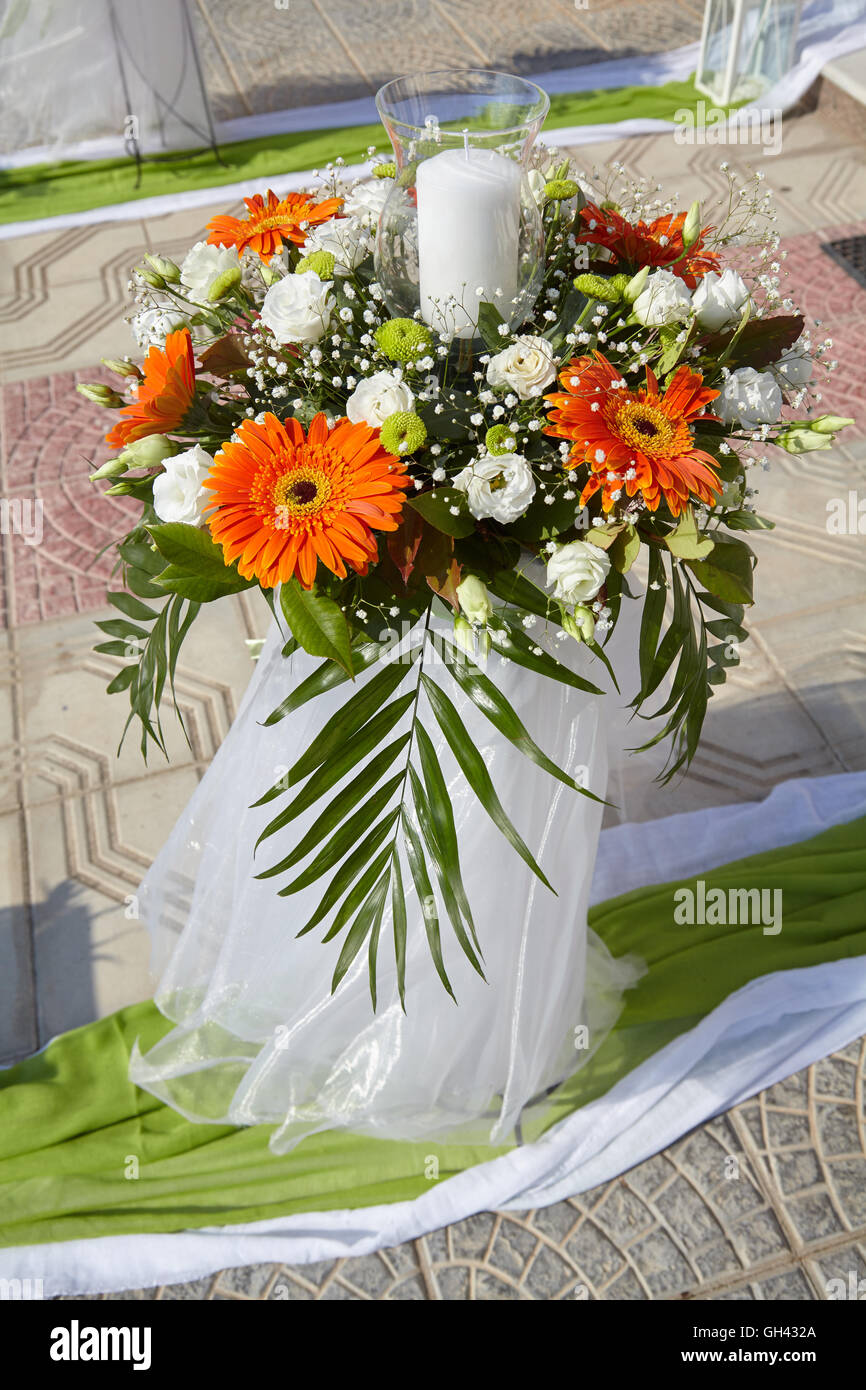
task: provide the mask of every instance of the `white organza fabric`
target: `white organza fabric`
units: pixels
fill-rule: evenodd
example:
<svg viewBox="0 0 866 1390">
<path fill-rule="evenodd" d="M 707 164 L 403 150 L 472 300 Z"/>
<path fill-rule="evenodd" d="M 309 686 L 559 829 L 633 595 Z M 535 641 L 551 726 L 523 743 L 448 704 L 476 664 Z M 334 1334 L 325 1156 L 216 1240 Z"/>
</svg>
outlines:
<svg viewBox="0 0 866 1390">
<path fill-rule="evenodd" d="M 328 877 L 285 899 L 276 894 L 290 876 L 258 881 L 253 875 L 284 857 L 328 802 L 324 799 L 253 852 L 256 838 L 295 791 L 258 809 L 248 809 L 298 757 L 347 697 L 347 685 L 315 698 L 272 728 L 261 727 L 267 716 L 317 664 L 302 652 L 284 660 L 276 625 L 266 643 L 234 725 L 142 885 L 139 905 L 152 936 L 157 1005 L 176 1026 L 145 1055 L 134 1051 L 130 1075 L 135 1082 L 194 1121 L 275 1126 L 270 1148 L 283 1153 L 311 1132 L 339 1127 L 379 1137 L 502 1144 L 521 1139 L 521 1122 L 544 1106 L 547 1092 L 588 1060 L 620 1012 L 622 994 L 643 972 L 636 960 L 616 961 L 587 927 L 587 907 L 603 807 L 558 782 L 513 748 L 472 705 L 440 661 L 424 670 L 447 691 L 483 757 L 502 803 L 556 891 L 550 892 L 519 858 L 469 790 L 422 694 L 421 716 L 437 751 L 451 796 L 466 887 L 482 949 L 487 983 L 473 972 L 442 911 L 439 916 L 445 963 L 458 1003 L 447 996 L 434 968 L 410 871 L 404 867 L 408 919 L 405 1013 L 398 999 L 393 943 L 387 909 L 378 951 L 378 1009 L 372 1010 L 364 948 L 334 995 L 330 984 L 342 940 L 322 944 L 325 925 L 296 940 L 324 891 Z M 604 797 L 607 780 L 606 700 L 551 681 L 492 654 L 487 670 L 546 754 Z M 562 656 L 598 683 L 600 665 L 571 641 Z"/>
</svg>

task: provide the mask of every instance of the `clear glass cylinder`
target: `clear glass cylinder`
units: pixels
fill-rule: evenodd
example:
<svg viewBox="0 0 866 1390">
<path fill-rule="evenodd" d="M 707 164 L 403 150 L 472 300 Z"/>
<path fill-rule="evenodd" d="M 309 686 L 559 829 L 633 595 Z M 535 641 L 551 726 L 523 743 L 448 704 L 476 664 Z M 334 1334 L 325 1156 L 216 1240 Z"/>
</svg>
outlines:
<svg viewBox="0 0 866 1390">
<path fill-rule="evenodd" d="M 375 257 L 377 277 L 393 315 L 419 317 L 441 334 L 469 340 L 478 335 L 479 304 L 493 303 L 508 326 L 517 327 L 530 313 L 543 281 L 544 241 L 541 214 L 527 179 L 527 159 L 549 108 L 548 96 L 534 84 L 514 76 L 482 70 L 432 72 L 390 81 L 377 92 L 376 105 L 395 151 L 396 179 L 380 216 Z"/>
</svg>

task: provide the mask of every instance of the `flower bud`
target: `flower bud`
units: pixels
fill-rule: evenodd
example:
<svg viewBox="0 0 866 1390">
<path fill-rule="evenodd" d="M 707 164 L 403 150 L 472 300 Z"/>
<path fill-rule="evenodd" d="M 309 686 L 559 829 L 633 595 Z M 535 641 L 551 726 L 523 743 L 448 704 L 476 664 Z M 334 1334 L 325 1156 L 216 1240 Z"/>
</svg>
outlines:
<svg viewBox="0 0 866 1390">
<path fill-rule="evenodd" d="M 154 272 L 169 283 L 179 283 L 181 276 L 180 269 L 175 262 L 170 259 L 146 252 L 145 260 Z"/>
<path fill-rule="evenodd" d="M 137 273 L 141 280 L 152 288 L 160 290 L 166 288 L 167 282 L 163 276 L 146 267 L 137 267 Z"/>
<path fill-rule="evenodd" d="M 459 615 L 454 620 L 453 634 L 455 645 L 469 657 L 474 659 L 475 651 L 475 639 L 472 625 L 463 617 Z"/>
<path fill-rule="evenodd" d="M 486 587 L 476 575 L 468 574 L 458 585 L 456 591 L 461 610 L 470 623 L 486 625 L 492 613 L 492 607 Z"/>
<path fill-rule="evenodd" d="M 120 455 L 128 468 L 141 468 L 156 467 L 169 457 L 178 452 L 178 445 L 163 434 L 153 434 L 133 441 L 127 445 Z"/>
<path fill-rule="evenodd" d="M 574 614 L 565 613 L 562 618 L 561 625 L 564 631 L 578 642 L 588 641 L 592 639 L 594 633 L 595 621 L 593 615 L 589 609 L 582 605 L 575 605 Z"/>
<path fill-rule="evenodd" d="M 701 213 L 699 200 L 695 200 L 690 207 L 683 226 L 682 237 L 684 249 L 688 249 L 699 238 L 701 231 Z"/>
<path fill-rule="evenodd" d="M 812 429 L 820 434 L 833 434 L 846 427 L 855 423 L 852 417 L 839 417 L 827 414 L 812 419 L 810 423 Z"/>
<path fill-rule="evenodd" d="M 215 278 L 208 291 L 207 298 L 209 302 L 215 303 L 229 295 L 241 283 L 242 273 L 240 267 L 231 267 Z"/>
<path fill-rule="evenodd" d="M 107 478 L 116 477 L 126 472 L 128 466 L 125 460 L 121 455 L 112 459 L 110 459 L 94 472 L 89 475 L 89 480 L 92 482 Z"/>
<path fill-rule="evenodd" d="M 127 495 L 133 491 L 135 485 L 133 482 L 122 480 L 106 490 L 104 495 L 111 496 Z"/>
<path fill-rule="evenodd" d="M 93 403 L 108 408 L 119 408 L 125 405 L 124 399 L 112 388 L 102 383 L 78 383 L 76 387 L 77 392 Z"/>
<path fill-rule="evenodd" d="M 643 291 L 650 272 L 650 266 L 645 266 L 630 279 L 623 291 L 623 298 L 629 303 L 634 303 Z"/>
<path fill-rule="evenodd" d="M 142 374 L 138 366 L 130 361 L 118 359 L 110 359 L 102 358 L 101 360 L 104 366 L 115 374 L 125 378 L 129 378 L 142 379 Z"/>
</svg>

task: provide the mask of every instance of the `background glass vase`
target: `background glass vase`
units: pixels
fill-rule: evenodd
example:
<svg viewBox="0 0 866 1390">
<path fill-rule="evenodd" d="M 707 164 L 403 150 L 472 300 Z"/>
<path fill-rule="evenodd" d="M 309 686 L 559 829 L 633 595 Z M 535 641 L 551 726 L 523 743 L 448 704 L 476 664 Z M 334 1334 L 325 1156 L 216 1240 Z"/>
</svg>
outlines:
<svg viewBox="0 0 866 1390">
<path fill-rule="evenodd" d="M 536 85 L 515 76 L 481 70 L 430 72 L 389 82 L 377 92 L 376 105 L 394 149 L 398 174 L 380 217 L 375 257 L 377 275 L 392 314 L 411 317 L 420 308 L 423 319 L 437 330 L 465 339 L 477 336 L 478 305 L 483 299 L 494 303 L 509 327 L 519 326 L 531 311 L 543 280 L 544 239 L 541 216 L 525 172 L 529 154 L 549 108 L 549 97 Z"/>
</svg>

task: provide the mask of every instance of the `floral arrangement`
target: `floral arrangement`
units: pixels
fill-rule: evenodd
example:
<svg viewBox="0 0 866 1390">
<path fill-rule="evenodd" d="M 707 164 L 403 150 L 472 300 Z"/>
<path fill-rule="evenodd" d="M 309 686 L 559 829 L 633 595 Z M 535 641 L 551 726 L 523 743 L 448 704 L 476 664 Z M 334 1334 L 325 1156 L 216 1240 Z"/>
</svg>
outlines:
<svg viewBox="0 0 866 1390">
<path fill-rule="evenodd" d="M 406 871 L 414 882 L 435 967 L 450 993 L 441 947 L 440 912 L 480 973 L 481 949 L 462 882 L 452 809 L 428 726 L 434 720 L 481 805 L 540 879 L 548 882 L 499 800 L 484 763 L 444 686 L 430 678 L 431 613 L 450 614 L 452 627 L 437 652 L 457 686 L 514 746 L 580 795 L 594 795 L 546 757 L 493 680 L 489 653 L 580 690 L 602 691 L 572 669 L 564 647 L 577 642 L 615 682 L 605 647 L 626 596 L 643 602 L 635 714 L 662 723 L 643 746 L 670 739 L 667 778 L 689 763 L 697 747 L 708 700 L 738 657 L 756 562 L 744 534 L 771 525 L 756 513 L 750 477 L 768 443 L 795 453 L 828 447 L 844 420 L 816 413 L 809 383 L 829 344 L 812 346 L 802 318 L 780 297 L 778 240 L 759 180 L 732 193 L 716 227 L 704 224 L 698 205 L 679 213 L 614 167 L 605 183 L 546 151 L 529 172 L 544 231 L 543 285 L 529 317 L 516 324 L 495 292 L 473 304 L 474 338 L 389 313 L 374 261 L 376 222 L 400 171 L 382 163 L 362 182 L 344 183 L 339 160 L 312 191 L 247 198 L 245 217 L 216 216 L 181 264 L 150 254 L 132 277 L 137 306 L 131 323 L 145 360 L 106 363 L 125 380 L 127 398 L 103 385 L 78 388 L 118 416 L 106 439 L 119 453 L 91 476 L 141 503 L 141 517 L 116 546 L 124 583 L 98 649 L 126 660 L 108 689 L 127 692 L 145 754 L 151 740 L 164 750 L 160 711 L 186 634 L 203 604 L 257 586 L 285 629 L 284 656 L 300 648 L 322 661 L 269 716 L 273 726 L 319 693 L 345 682 L 346 702 L 292 768 L 256 804 L 283 801 L 258 841 L 262 845 L 319 802 L 323 807 L 309 830 L 260 876 L 286 878 L 283 897 L 325 879 L 321 902 L 299 935 L 327 922 L 325 941 L 340 941 L 334 988 L 365 947 L 375 1008 L 377 951 L 386 912 L 392 919 L 400 991 L 405 990 Z M 735 246 L 739 270 L 722 259 Z"/>
</svg>

